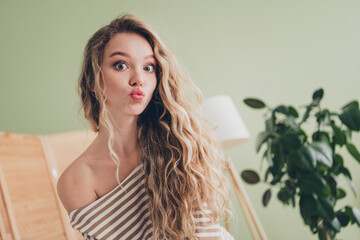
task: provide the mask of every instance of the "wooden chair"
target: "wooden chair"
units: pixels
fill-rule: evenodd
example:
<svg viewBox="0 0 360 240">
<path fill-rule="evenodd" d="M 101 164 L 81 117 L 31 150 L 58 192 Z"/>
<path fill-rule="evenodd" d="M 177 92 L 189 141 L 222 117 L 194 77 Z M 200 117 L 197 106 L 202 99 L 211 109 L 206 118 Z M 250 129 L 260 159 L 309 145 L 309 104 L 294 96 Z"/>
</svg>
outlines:
<svg viewBox="0 0 360 240">
<path fill-rule="evenodd" d="M 95 137 L 95 133 L 88 131 L 77 131 L 75 132 L 39 136 L 14 133 L 0 132 L 0 240 L 37 239 L 41 240 L 50 239 L 58 240 L 63 239 L 83 239 L 81 235 L 75 230 L 71 228 L 68 215 L 57 196 L 56 189 L 57 178 L 73 160 L 83 152 Z"/>
</svg>

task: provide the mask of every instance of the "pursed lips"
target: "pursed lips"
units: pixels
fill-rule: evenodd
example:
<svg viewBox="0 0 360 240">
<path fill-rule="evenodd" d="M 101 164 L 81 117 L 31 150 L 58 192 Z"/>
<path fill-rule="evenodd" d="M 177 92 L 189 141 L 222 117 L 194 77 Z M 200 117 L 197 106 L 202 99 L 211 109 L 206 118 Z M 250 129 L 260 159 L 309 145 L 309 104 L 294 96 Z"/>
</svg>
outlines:
<svg viewBox="0 0 360 240">
<path fill-rule="evenodd" d="M 135 90 L 133 90 L 130 95 L 135 95 L 144 96 L 145 94 L 139 89 Z"/>
<path fill-rule="evenodd" d="M 144 92 L 140 91 L 142 90 L 136 89 L 138 90 L 133 90 L 130 95 L 131 95 L 131 97 L 135 100 L 140 100 L 145 96 Z"/>
</svg>

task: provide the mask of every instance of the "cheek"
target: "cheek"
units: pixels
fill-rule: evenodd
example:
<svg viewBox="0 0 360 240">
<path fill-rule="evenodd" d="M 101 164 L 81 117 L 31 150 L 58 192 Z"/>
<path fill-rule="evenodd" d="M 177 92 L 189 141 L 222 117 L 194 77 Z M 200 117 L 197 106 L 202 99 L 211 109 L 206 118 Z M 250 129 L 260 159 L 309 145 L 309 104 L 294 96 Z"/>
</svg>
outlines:
<svg viewBox="0 0 360 240">
<path fill-rule="evenodd" d="M 107 73 L 103 74 L 104 78 L 104 81 L 107 88 L 109 90 L 123 88 L 125 83 L 123 77 L 118 74 L 115 72 L 109 72 L 111 73 Z"/>
<path fill-rule="evenodd" d="M 158 81 L 156 76 L 154 76 L 154 78 L 152 80 L 152 90 L 154 91 L 156 88 L 158 84 Z"/>
<path fill-rule="evenodd" d="M 156 82 L 151 86 L 150 91 L 151 95 L 153 95 L 156 88 Z"/>
</svg>

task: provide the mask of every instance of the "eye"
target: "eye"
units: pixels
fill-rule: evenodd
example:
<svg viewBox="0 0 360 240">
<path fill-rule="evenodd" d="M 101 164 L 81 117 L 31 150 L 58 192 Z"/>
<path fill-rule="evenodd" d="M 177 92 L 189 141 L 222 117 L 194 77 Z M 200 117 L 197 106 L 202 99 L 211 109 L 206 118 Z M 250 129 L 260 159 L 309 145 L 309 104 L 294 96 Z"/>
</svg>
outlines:
<svg viewBox="0 0 360 240">
<path fill-rule="evenodd" d="M 154 72 L 155 68 L 154 64 L 151 64 L 147 65 L 144 69 L 145 71 L 150 72 Z"/>
<path fill-rule="evenodd" d="M 127 68 L 127 65 L 123 62 L 117 62 L 112 65 L 116 68 L 115 69 L 119 70 L 123 70 Z"/>
</svg>

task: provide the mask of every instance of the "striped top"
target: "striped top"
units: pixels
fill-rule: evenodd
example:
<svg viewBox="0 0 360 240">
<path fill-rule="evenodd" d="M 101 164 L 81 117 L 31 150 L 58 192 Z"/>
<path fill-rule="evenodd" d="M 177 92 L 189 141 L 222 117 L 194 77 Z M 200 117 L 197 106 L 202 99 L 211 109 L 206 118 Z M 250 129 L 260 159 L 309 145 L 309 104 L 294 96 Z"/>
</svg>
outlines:
<svg viewBox="0 0 360 240">
<path fill-rule="evenodd" d="M 102 197 L 87 205 L 71 211 L 69 215 L 71 226 L 82 234 L 85 240 L 104 240 L 133 239 L 149 240 L 153 239 L 153 227 L 148 206 L 149 202 L 149 197 L 146 191 L 145 180 L 145 175 L 142 162 L 122 181 L 122 187 L 119 185 Z M 234 238 L 222 227 L 218 223 L 213 225 L 209 225 L 210 219 L 202 211 L 195 211 L 194 215 L 196 223 L 196 238 L 203 240 L 216 240 L 220 239 L 233 240 Z M 207 213 L 211 213 L 209 209 Z M 206 204 L 203 205 L 206 209 Z"/>
</svg>

